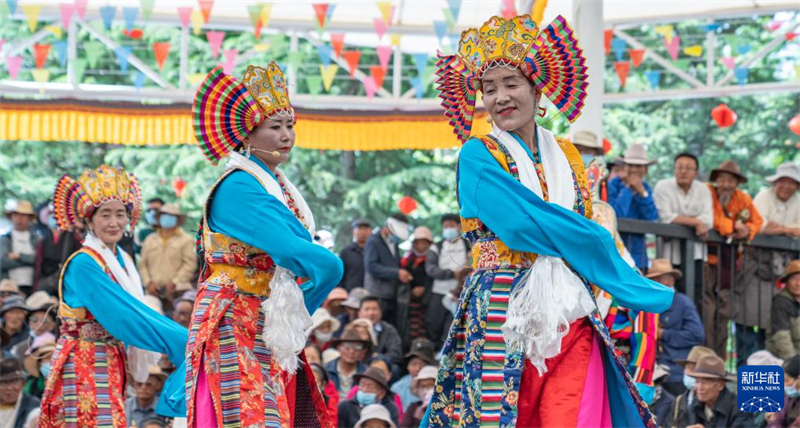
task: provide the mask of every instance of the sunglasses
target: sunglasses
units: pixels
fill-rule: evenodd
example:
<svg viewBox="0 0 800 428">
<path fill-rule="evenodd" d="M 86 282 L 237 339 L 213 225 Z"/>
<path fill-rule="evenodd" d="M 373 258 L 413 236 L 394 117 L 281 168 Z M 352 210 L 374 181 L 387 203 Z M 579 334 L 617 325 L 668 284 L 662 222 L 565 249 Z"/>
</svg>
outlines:
<svg viewBox="0 0 800 428">
<path fill-rule="evenodd" d="M 361 343 L 345 343 L 342 345 L 344 349 L 352 351 L 360 351 L 365 349 L 365 345 Z"/>
</svg>

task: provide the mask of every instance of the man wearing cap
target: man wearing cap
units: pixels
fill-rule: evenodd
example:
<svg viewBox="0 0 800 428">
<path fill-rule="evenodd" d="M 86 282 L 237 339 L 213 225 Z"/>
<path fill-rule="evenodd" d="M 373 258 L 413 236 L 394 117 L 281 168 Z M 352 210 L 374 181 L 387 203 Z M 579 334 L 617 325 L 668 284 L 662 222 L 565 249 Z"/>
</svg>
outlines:
<svg viewBox="0 0 800 428">
<path fill-rule="evenodd" d="M 345 326 L 359 317 L 358 314 L 361 302 L 362 299 L 370 294 L 362 287 L 356 287 L 348 293 L 348 296 L 341 302 L 341 306 L 345 311 L 336 317 L 340 322 L 341 327 L 334 335 L 334 337 L 339 337 L 344 332 Z"/>
<path fill-rule="evenodd" d="M 720 355 L 725 355 L 725 346 L 728 336 L 728 321 L 738 315 L 737 312 L 744 301 L 759 302 L 758 292 L 772 292 L 761 287 L 745 287 L 744 281 L 733 281 L 732 268 L 742 256 L 737 250 L 738 245 L 726 245 L 710 244 L 703 299 L 703 321 L 706 331 L 706 343 Z M 738 164 L 731 160 L 723 162 L 711 172 L 709 187 L 712 196 L 714 220 L 714 229 L 721 235 L 728 238 L 729 243 L 735 239 L 748 241 L 752 240 L 762 227 L 762 219 L 748 194 L 738 188 L 740 184 L 746 183 L 747 179 L 740 171 Z M 765 340 L 763 328 L 757 332 L 751 327 L 755 325 L 766 327 L 768 313 L 748 308 L 748 314 L 757 319 L 737 327 L 737 350 L 749 349 L 747 355 L 758 349 L 763 349 Z M 734 294 L 734 284 L 738 289 L 739 294 L 746 293 L 751 300 Z M 761 301 L 769 302 L 772 298 L 770 294 L 762 297 Z M 737 296 L 736 307 L 730 301 Z"/>
<path fill-rule="evenodd" d="M 790 162 L 785 162 L 778 166 L 776 174 L 766 178 L 771 186 L 759 192 L 753 202 L 763 217 L 765 223 L 761 232 L 768 235 L 784 235 L 795 238 L 800 238 L 800 196 L 796 193 L 800 187 L 800 165 Z"/>
<path fill-rule="evenodd" d="M 26 295 L 31 295 L 34 278 L 34 269 L 36 258 L 36 249 L 38 241 L 37 235 L 33 230 L 31 224 L 35 216 L 32 204 L 28 201 L 22 200 L 18 201 L 10 201 L 5 208 L 6 216 L 12 221 L 13 229 L 0 237 L 0 278 L 8 278 L 14 280 Z"/>
<path fill-rule="evenodd" d="M 786 286 L 773 298 L 771 312 L 771 322 L 769 327 L 766 349 L 778 357 L 787 360 L 793 356 L 800 353 L 800 260 L 794 260 L 788 265 L 784 274 L 779 281 Z"/>
<path fill-rule="evenodd" d="M 688 374 L 696 379 L 695 391 L 697 399 L 688 411 L 676 420 L 678 427 L 695 428 L 721 428 L 725 427 L 732 428 L 749 428 L 754 426 L 753 414 L 744 412 L 738 408 L 736 394 L 726 388 L 726 381 L 735 381 L 735 377 L 728 376 L 725 370 L 725 363 L 721 358 L 714 356 L 707 356 L 699 359 L 695 368 Z"/>
<path fill-rule="evenodd" d="M 168 303 L 167 307 L 171 310 L 176 291 L 182 292 L 192 288 L 191 282 L 197 266 L 197 258 L 194 238 L 190 236 L 180 228 L 186 220 L 185 214 L 181 214 L 176 204 L 167 204 L 162 207 L 157 218 L 159 226 L 157 231 L 146 238 L 143 244 L 139 266 L 139 272 L 148 294 L 158 296 Z"/>
<path fill-rule="evenodd" d="M 56 319 L 58 301 L 53 297 L 44 291 L 37 291 L 30 296 L 25 302 L 28 312 L 26 320 L 30 333 L 30 338 L 17 344 L 11 349 L 11 353 L 19 359 L 23 359 L 27 353 L 31 342 L 44 335 L 53 336 L 58 333 L 55 329 L 56 325 L 55 319 Z"/>
<path fill-rule="evenodd" d="M 400 267 L 401 253 L 398 245 L 409 238 L 411 230 L 408 219 L 405 215 L 397 213 L 390 216 L 383 227 L 368 238 L 364 251 L 365 278 L 364 287 L 370 295 L 378 298 L 385 319 L 397 327 L 398 319 L 405 319 L 410 296 L 407 284 L 414 278 L 407 270 Z"/>
<path fill-rule="evenodd" d="M 364 249 L 372 231 L 371 223 L 365 219 L 356 219 L 351 224 L 353 237 L 353 241 L 338 254 L 344 265 L 344 275 L 338 287 L 344 288 L 348 292 L 357 287 L 364 287 L 364 278 L 365 274 L 364 263 Z"/>
<path fill-rule="evenodd" d="M 368 354 L 372 345 L 371 341 L 362 339 L 358 332 L 350 328 L 346 328 L 340 338 L 335 339 L 331 344 L 331 348 L 336 349 L 339 353 L 339 357 L 328 363 L 324 366 L 329 378 L 335 385 L 339 395 L 340 400 L 344 400 L 347 396 L 354 384 L 354 376 L 363 372 L 368 368 L 363 362 L 364 356 Z"/>
<path fill-rule="evenodd" d="M 158 366 L 151 366 L 148 378 L 145 382 L 138 382 L 134 380 L 133 385 L 137 394 L 128 398 L 125 403 L 127 420 L 127 426 L 132 427 L 132 426 L 141 427 L 143 421 L 157 416 L 155 412 L 158 396 L 162 390 L 163 384 L 167 377 Z"/>
<path fill-rule="evenodd" d="M 608 184 L 608 203 L 612 205 L 618 217 L 650 221 L 655 221 L 659 218 L 650 185 L 643 181 L 649 166 L 655 162 L 649 160 L 644 146 L 635 142 L 627 150 L 624 157 L 625 167 L 625 175 L 610 180 Z M 620 235 L 639 269 L 646 272 L 648 264 L 645 245 L 644 236 L 640 234 L 621 233 Z"/>
<path fill-rule="evenodd" d="M 603 161 L 603 148 L 602 143 L 594 132 L 586 130 L 582 130 L 575 133 L 572 139 L 573 144 L 579 153 L 584 164 L 584 166 L 588 166 L 593 160 L 598 159 L 599 163 Z"/>
<path fill-rule="evenodd" d="M 691 349 L 688 356 L 684 359 L 675 360 L 675 363 L 679 365 L 683 370 L 682 380 L 686 391 L 676 397 L 673 412 L 673 416 L 676 422 L 680 420 L 682 414 L 686 414 L 696 401 L 696 395 L 694 390 L 696 382 L 695 378 L 689 375 L 701 358 L 707 356 L 716 356 L 713 350 L 704 346 L 696 346 Z"/>
<path fill-rule="evenodd" d="M 9 340 L 2 343 L 2 352 L 10 351 L 12 347 L 28 339 L 29 337 L 29 327 L 25 321 L 28 313 L 29 312 L 24 300 L 21 296 L 12 296 L 5 299 L 0 310 L 0 316 L 3 322 L 2 328 L 9 337 Z"/>
<path fill-rule="evenodd" d="M 40 400 L 22 391 L 25 381 L 25 375 L 19 360 L 12 358 L 0 359 L 0 423 L 3 427 L 16 428 L 21 428 L 26 427 L 38 418 L 40 412 L 39 411 Z"/>
<path fill-rule="evenodd" d="M 713 204 L 710 191 L 706 185 L 697 180 L 699 167 L 698 158 L 694 154 L 684 152 L 679 154 L 674 158 L 673 169 L 673 177 L 661 180 L 655 185 L 654 196 L 659 215 L 659 221 L 663 223 L 682 225 L 691 228 L 699 239 L 694 246 L 694 261 L 696 265 L 696 284 L 702 283 L 703 264 L 707 257 L 707 248 L 705 244 L 698 241 L 705 239 L 713 225 Z M 675 240 L 662 239 L 659 254 L 666 254 L 673 264 L 681 265 L 681 252 L 679 242 Z"/>
<path fill-rule="evenodd" d="M 705 339 L 704 330 L 697 310 L 693 301 L 685 294 L 676 292 L 672 304 L 669 309 L 661 314 L 659 318 L 660 322 L 657 335 L 659 341 L 658 346 L 657 360 L 659 364 L 665 364 L 668 368 L 668 378 L 664 380 L 664 388 L 671 393 L 676 396 L 686 391 L 683 382 L 684 369 L 675 361 L 687 358 L 692 348 L 703 343 Z M 674 289 L 676 281 L 682 277 L 682 273 L 673 267 L 668 259 L 654 259 L 646 277 Z"/>
<path fill-rule="evenodd" d="M 412 392 L 411 384 L 413 380 L 419 373 L 421 369 L 427 365 L 436 365 L 437 363 L 434 357 L 435 352 L 433 343 L 426 339 L 417 339 L 412 342 L 410 351 L 405 355 L 406 361 L 406 369 L 408 373 L 392 384 L 391 391 L 401 397 L 404 413 L 411 404 L 421 399 Z"/>
<path fill-rule="evenodd" d="M 370 367 L 362 374 L 356 375 L 354 379 L 358 386 L 358 390 L 355 398 L 341 402 L 338 408 L 338 427 L 348 427 L 356 425 L 361 417 L 362 410 L 367 406 L 374 404 L 379 404 L 385 407 L 389 412 L 392 421 L 396 426 L 399 421 L 399 413 L 397 408 L 393 401 L 393 395 L 389 388 L 385 374 L 378 368 L 374 367 Z"/>
</svg>

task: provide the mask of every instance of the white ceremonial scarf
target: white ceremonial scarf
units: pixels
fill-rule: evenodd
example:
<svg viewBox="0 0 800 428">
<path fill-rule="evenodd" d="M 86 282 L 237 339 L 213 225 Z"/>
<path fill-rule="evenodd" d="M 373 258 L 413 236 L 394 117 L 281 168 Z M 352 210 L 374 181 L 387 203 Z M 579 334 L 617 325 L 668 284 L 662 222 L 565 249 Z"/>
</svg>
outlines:
<svg viewBox="0 0 800 428">
<path fill-rule="evenodd" d="M 540 255 L 510 297 L 506 321 L 502 327 L 504 338 L 510 348 L 524 352 L 541 376 L 547 371 L 545 360 L 557 356 L 561 351 L 561 339 L 568 334 L 570 323 L 590 314 L 596 306 L 581 279 L 567 267 L 561 258 L 544 255 Z M 547 184 L 549 201 L 571 211 L 576 197 L 572 170 L 566 156 L 550 132 L 537 125 L 539 155 Z M 521 184 L 543 199 L 542 187 L 535 166 L 520 142 L 509 133 L 500 129 L 495 124 L 492 134 L 508 151 L 518 167 Z"/>
<path fill-rule="evenodd" d="M 276 265 L 276 270 L 270 283 L 270 295 L 261 305 L 264 315 L 264 327 L 263 336 L 264 342 L 272 357 L 280 367 L 290 373 L 296 372 L 298 365 L 298 354 L 304 349 L 307 338 L 307 331 L 312 325 L 312 319 L 305 306 L 302 292 L 295 281 L 295 275 L 285 268 Z M 255 162 L 236 152 L 232 152 L 226 165 L 226 170 L 239 169 L 246 171 L 257 177 L 267 192 L 289 208 L 287 198 L 276 179 Z M 282 172 L 278 169 L 287 192 L 304 218 L 306 228 L 313 238 L 315 230 L 315 221 L 307 203 L 297 189 Z"/>
<path fill-rule="evenodd" d="M 83 246 L 90 248 L 99 254 L 116 281 L 126 292 L 141 302 L 144 298 L 144 292 L 139 274 L 131 257 L 118 246 L 117 251 L 121 252 L 125 267 L 121 266 L 117 258 L 110 248 L 92 233 L 88 233 L 85 238 Z M 127 346 L 128 368 L 136 382 L 146 382 L 149 376 L 149 369 L 158 363 L 161 357 L 159 353 L 142 349 L 132 346 Z"/>
</svg>

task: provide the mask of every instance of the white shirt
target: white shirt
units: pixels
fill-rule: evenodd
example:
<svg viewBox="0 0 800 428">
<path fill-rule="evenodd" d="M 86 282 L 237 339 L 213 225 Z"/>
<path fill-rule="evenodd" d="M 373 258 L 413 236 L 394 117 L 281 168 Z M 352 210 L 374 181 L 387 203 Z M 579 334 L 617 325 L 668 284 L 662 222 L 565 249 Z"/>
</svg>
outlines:
<svg viewBox="0 0 800 428">
<path fill-rule="evenodd" d="M 438 267 L 444 270 L 449 270 L 453 272 L 457 272 L 462 269 L 468 266 L 468 257 L 466 245 L 461 239 L 457 239 L 455 242 L 445 241 L 442 242 L 438 257 Z M 432 288 L 432 292 L 441 295 L 446 295 L 457 286 L 457 281 L 454 277 L 449 279 L 435 279 Z"/>
<path fill-rule="evenodd" d="M 30 231 L 22 231 L 12 230 L 11 233 L 12 242 L 11 251 L 23 255 L 35 255 L 35 250 L 31 243 L 31 235 Z M 34 277 L 34 268 L 31 266 L 26 266 L 9 270 L 9 278 L 17 283 L 21 287 L 28 287 L 32 286 Z"/>
<path fill-rule="evenodd" d="M 658 182 L 654 190 L 654 200 L 659 213 L 659 220 L 663 223 L 671 223 L 679 216 L 699 218 L 710 230 L 713 226 L 713 203 L 710 190 L 705 184 L 695 180 L 691 185 L 688 192 L 684 192 L 677 183 L 676 179 L 672 177 Z M 661 248 L 660 254 L 667 258 L 671 257 L 673 265 L 681 263 L 679 242 L 665 239 L 660 242 Z M 701 242 L 696 242 L 694 250 L 694 260 L 707 260 L 707 246 Z"/>
<path fill-rule="evenodd" d="M 800 196 L 797 194 L 792 195 L 787 201 L 781 201 L 776 194 L 774 188 L 770 187 L 762 190 L 758 193 L 753 202 L 764 221 L 762 231 L 770 221 L 783 227 L 800 228 Z"/>
</svg>

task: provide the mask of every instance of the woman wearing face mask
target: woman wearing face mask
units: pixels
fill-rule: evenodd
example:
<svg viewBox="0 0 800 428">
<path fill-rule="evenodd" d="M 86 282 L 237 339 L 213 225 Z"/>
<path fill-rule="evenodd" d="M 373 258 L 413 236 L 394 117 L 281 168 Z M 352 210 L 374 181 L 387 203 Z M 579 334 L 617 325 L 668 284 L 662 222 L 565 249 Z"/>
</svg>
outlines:
<svg viewBox="0 0 800 428">
<path fill-rule="evenodd" d="M 29 377 L 23 390 L 24 393 L 41 398 L 45 389 L 45 384 L 51 371 L 52 365 L 52 359 L 56 346 L 56 339 L 54 335 L 50 333 L 46 333 L 34 339 L 24 359 L 23 365 L 30 376 Z"/>
<path fill-rule="evenodd" d="M 307 329 L 313 325 L 311 316 L 341 279 L 343 272 L 342 262 L 333 253 L 311 242 L 315 229 L 313 216 L 302 196 L 278 166 L 287 161 L 295 142 L 295 112 L 289 101 L 288 88 L 281 69 L 274 61 L 265 67 L 248 66 L 241 81 L 225 74 L 220 65 L 210 72 L 196 93 L 193 109 L 196 135 L 201 149 L 213 165 L 227 157 L 226 171 L 211 188 L 200 226 L 200 252 L 205 260 L 195 305 L 188 350 L 185 399 L 189 427 L 258 426 L 296 426 L 313 427 L 333 425 L 308 364 L 302 363 Z M 184 386 L 167 384 L 166 392 L 179 399 Z"/>
<path fill-rule="evenodd" d="M 796 355 L 783 363 L 785 385 L 784 390 L 786 397 L 786 402 L 783 410 L 775 414 L 766 414 L 767 428 L 782 428 L 797 427 L 800 423 L 800 389 L 797 388 L 800 381 L 800 355 Z"/>
<path fill-rule="evenodd" d="M 585 96 L 585 61 L 570 28 L 560 16 L 541 32 L 528 15 L 507 20 L 494 16 L 480 28 L 463 31 L 456 55 L 439 58 L 437 76 L 443 104 L 458 137 L 465 143 L 459 154 L 457 193 L 465 236 L 472 244 L 473 271 L 462 292 L 450 332 L 443 349 L 436 390 L 423 425 L 441 427 L 462 424 L 473 426 L 650 426 L 656 424 L 613 350 L 607 331 L 596 313 L 589 282 L 613 294 L 624 307 L 658 313 L 670 307 L 673 291 L 640 276 L 619 255 L 611 235 L 591 220 L 591 201 L 580 154 L 567 140 L 558 139 L 535 123 L 543 92 L 571 122 L 579 115 Z M 478 89 L 495 126 L 491 134 L 469 138 Z"/>
<path fill-rule="evenodd" d="M 57 185 L 54 197 L 55 216 L 62 231 L 84 222 L 87 232 L 82 249 L 66 261 L 59 286 L 61 299 L 59 307 L 61 322 L 57 353 L 52 363 L 41 407 L 40 427 L 126 427 L 125 400 L 126 376 L 129 372 L 134 380 L 142 382 L 148 378 L 150 366 L 158 363 L 161 354 L 167 354 L 173 363 L 181 364 L 184 359 L 188 333 L 186 329 L 154 311 L 142 302 L 144 296 L 142 283 L 131 256 L 118 246 L 128 226 L 132 229 L 139 219 L 141 202 L 137 179 L 122 169 L 104 165 L 94 170 L 85 170 L 77 180 L 64 175 Z"/>
<path fill-rule="evenodd" d="M 421 400 L 413 403 L 407 408 L 400 425 L 402 427 L 419 427 L 428 406 L 434 394 L 434 387 L 437 374 L 437 367 L 429 365 L 422 368 L 417 375 L 412 381 L 410 387 L 412 392 L 417 398 Z"/>
<path fill-rule="evenodd" d="M 312 324 L 309 330 L 309 340 L 317 346 L 321 352 L 329 348 L 334 332 L 340 328 L 340 322 L 335 318 L 333 318 L 327 310 L 323 308 L 319 308 L 314 313 L 312 317 Z"/>
</svg>

